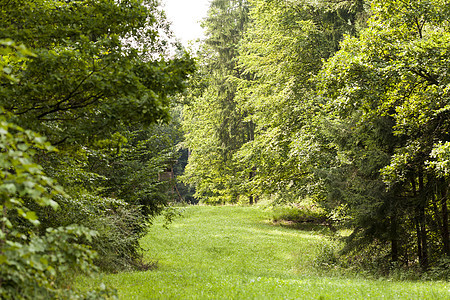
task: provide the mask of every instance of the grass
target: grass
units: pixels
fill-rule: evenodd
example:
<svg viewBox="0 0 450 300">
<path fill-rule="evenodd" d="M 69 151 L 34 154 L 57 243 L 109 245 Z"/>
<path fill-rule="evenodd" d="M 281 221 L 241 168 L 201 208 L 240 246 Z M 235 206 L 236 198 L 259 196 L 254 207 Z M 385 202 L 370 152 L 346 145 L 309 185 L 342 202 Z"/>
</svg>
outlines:
<svg viewBox="0 0 450 300">
<path fill-rule="evenodd" d="M 376 280 L 323 274 L 314 269 L 312 262 L 320 247 L 326 242 L 322 230 L 301 230 L 280 226 L 274 226 L 268 222 L 269 213 L 255 207 L 242 207 L 224 206 L 218 207 L 194 206 L 185 208 L 183 216 L 170 225 L 168 230 L 163 228 L 159 222 L 153 226 L 150 233 L 142 241 L 142 245 L 146 250 L 146 259 L 150 261 L 158 261 L 158 269 L 150 271 L 122 273 L 105 275 L 94 280 L 85 281 L 82 285 L 90 285 L 102 281 L 117 288 L 121 299 L 450 299 L 450 284 L 446 282 L 417 282 Z"/>
</svg>

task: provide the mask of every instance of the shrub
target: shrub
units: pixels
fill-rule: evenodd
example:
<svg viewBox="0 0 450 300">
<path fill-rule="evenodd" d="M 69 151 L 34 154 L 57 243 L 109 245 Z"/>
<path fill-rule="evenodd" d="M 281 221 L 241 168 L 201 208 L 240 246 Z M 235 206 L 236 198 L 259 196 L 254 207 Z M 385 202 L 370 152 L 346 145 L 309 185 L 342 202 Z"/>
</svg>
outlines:
<svg viewBox="0 0 450 300">
<path fill-rule="evenodd" d="M 139 269 L 146 266 L 142 263 L 142 253 L 139 241 L 147 232 L 148 228 L 148 218 L 143 215 L 139 206 L 131 205 L 119 199 L 96 196 L 85 192 L 71 197 L 61 197 L 58 201 L 61 208 L 57 211 L 45 210 L 41 210 L 39 214 L 45 221 L 45 225 L 50 227 L 61 226 L 74 223 L 82 225 L 98 233 L 91 239 L 85 243 L 98 253 L 97 257 L 94 260 L 95 264 L 104 271 L 113 272 L 125 270 Z"/>
<path fill-rule="evenodd" d="M 92 263 L 97 253 L 87 246 L 76 241 L 81 240 L 91 241 L 96 236 L 96 232 L 80 226 L 74 226 L 62 227 L 55 229 L 50 228 L 44 236 L 32 235 L 23 242 L 6 241 L 2 248 L 0 268 L 0 294 L 2 299 L 79 299 L 89 295 L 89 299 L 115 298 L 115 292 L 102 286 L 94 290 L 83 292 L 69 285 L 70 276 L 81 273 L 89 275 L 96 270 Z"/>
<path fill-rule="evenodd" d="M 275 222 L 282 221 L 288 221 L 296 223 L 309 223 L 320 224 L 327 223 L 328 219 L 325 211 L 312 203 L 308 203 L 304 202 L 302 203 L 292 203 L 288 205 L 279 206 L 273 209 L 273 219 Z"/>
<path fill-rule="evenodd" d="M 435 265 L 431 267 L 429 271 L 425 273 L 423 277 L 424 279 L 443 280 L 450 281 L 450 257 L 446 256 L 445 256 L 438 260 L 438 261 Z"/>
<path fill-rule="evenodd" d="M 82 293 L 67 285 L 66 276 L 75 272 L 89 274 L 96 269 L 92 263 L 96 253 L 82 242 L 90 242 L 97 233 L 84 227 L 74 225 L 60 228 L 47 228 L 44 235 L 39 235 L 38 227 L 40 223 L 39 219 L 32 207 L 42 207 L 49 210 L 54 210 L 59 206 L 52 198 L 58 195 L 64 195 L 62 189 L 55 184 L 53 180 L 45 175 L 41 166 L 33 162 L 33 157 L 37 150 L 46 151 L 54 150 L 41 136 L 8 122 L 3 115 L 0 119 L 0 192 L 0 295 L 2 299 L 41 299 L 62 298 L 67 299 L 84 297 Z M 94 299 L 115 295 L 109 290 L 102 288 L 96 291 L 89 291 L 90 296 Z"/>
<path fill-rule="evenodd" d="M 313 264 L 318 268 L 322 268 L 327 269 L 336 267 L 340 266 L 339 257 L 339 247 L 337 243 L 333 242 L 328 242 L 330 243 L 324 243 L 321 247 L 318 254 L 317 255 L 314 259 Z"/>
</svg>

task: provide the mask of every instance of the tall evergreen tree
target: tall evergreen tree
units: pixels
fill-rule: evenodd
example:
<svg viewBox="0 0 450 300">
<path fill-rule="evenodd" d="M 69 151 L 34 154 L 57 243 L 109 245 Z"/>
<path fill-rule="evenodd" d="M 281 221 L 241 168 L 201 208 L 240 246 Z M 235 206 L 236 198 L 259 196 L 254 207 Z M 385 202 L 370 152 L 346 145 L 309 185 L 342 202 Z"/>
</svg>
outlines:
<svg viewBox="0 0 450 300">
<path fill-rule="evenodd" d="M 195 185 L 197 189 L 197 196 L 205 201 L 220 202 L 228 201 L 235 202 L 240 194 L 246 193 L 239 188 L 242 179 L 237 176 L 239 166 L 233 163 L 233 155 L 239 148 L 253 136 L 252 124 L 245 119 L 246 112 L 237 107 L 235 96 L 237 87 L 233 78 L 239 78 L 243 75 L 237 65 L 238 47 L 246 28 L 248 20 L 248 2 L 243 0 L 213 0 L 211 4 L 208 15 L 204 23 L 206 38 L 199 54 L 201 65 L 197 78 L 197 82 L 192 89 L 190 97 L 191 104 L 186 108 L 184 116 L 184 128 L 187 133 L 186 146 L 190 149 L 191 153 L 185 176 L 185 181 Z"/>
</svg>

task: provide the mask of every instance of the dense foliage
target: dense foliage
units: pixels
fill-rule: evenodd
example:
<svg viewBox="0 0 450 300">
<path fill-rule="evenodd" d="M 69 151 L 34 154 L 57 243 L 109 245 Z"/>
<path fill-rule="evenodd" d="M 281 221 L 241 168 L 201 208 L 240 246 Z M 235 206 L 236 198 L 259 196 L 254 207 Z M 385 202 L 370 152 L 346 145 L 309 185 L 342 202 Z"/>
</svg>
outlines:
<svg viewBox="0 0 450 300">
<path fill-rule="evenodd" d="M 237 65 L 238 46 L 245 30 L 248 18 L 248 2 L 243 0 L 233 1 L 213 0 L 205 25 L 207 37 L 199 53 L 200 65 L 197 75 L 192 82 L 188 104 L 184 111 L 184 129 L 186 133 L 185 146 L 191 150 L 189 161 L 184 177 L 186 182 L 195 185 L 197 197 L 201 197 L 211 203 L 237 202 L 239 196 L 249 196 L 252 200 L 252 195 L 247 193 L 246 189 L 240 185 L 244 177 L 252 177 L 252 171 L 234 162 L 233 157 L 236 152 L 244 143 L 253 138 L 254 127 L 252 122 L 246 120 L 246 112 L 238 107 L 236 97 L 237 85 L 233 78 L 241 78 L 242 74 Z"/>
<path fill-rule="evenodd" d="M 355 176 L 346 179 L 355 189 L 350 197 L 349 207 L 353 212 L 356 229 L 351 237 L 351 241 L 364 240 L 375 241 L 382 245 L 388 241 L 391 245 L 391 259 L 406 265 L 418 259 L 422 268 L 426 269 L 445 255 L 450 255 L 447 205 L 448 199 L 448 182 L 445 169 L 446 161 L 445 154 L 449 137 L 447 116 L 448 96 L 448 57 L 446 53 L 449 45 L 446 10 L 450 7 L 450 1 L 412 1 L 408 2 L 390 1 L 372 1 L 372 16 L 367 27 L 358 38 L 347 38 L 342 44 L 342 49 L 328 62 L 321 75 L 324 93 L 330 98 L 329 109 L 335 114 L 334 119 L 352 126 L 348 129 L 358 138 L 358 143 L 351 145 L 347 142 L 341 145 L 340 152 L 346 152 L 348 160 L 347 166 L 354 170 Z"/>
<path fill-rule="evenodd" d="M 41 165 L 35 163 L 34 158 L 38 152 L 56 151 L 44 138 L 30 130 L 26 130 L 14 124 L 10 120 L 11 115 L 2 110 L 3 114 L 0 118 L 0 144 L 1 152 L 0 159 L 1 169 L 0 174 L 2 179 L 0 187 L 1 206 L 0 257 L 0 294 L 3 299 L 28 299 L 73 298 L 83 295 L 93 298 L 108 296 L 113 298 L 114 294 L 104 288 L 94 291 L 83 293 L 67 287 L 67 273 L 69 269 L 71 273 L 80 272 L 89 274 L 96 269 L 92 262 L 96 257 L 96 253 L 84 244 L 97 236 L 97 232 L 85 227 L 75 224 L 63 227 L 49 228 L 41 235 L 38 227 L 42 224 L 36 213 L 29 208 L 38 206 L 44 209 L 54 210 L 58 208 L 58 203 L 52 199 L 59 195 L 64 196 L 63 190 L 50 178 L 46 176 Z M 1 65 L 2 69 L 0 76 L 4 82 L 13 84 L 17 82 L 17 78 L 12 74 L 13 66 L 24 64 L 33 54 L 22 45 L 18 46 L 10 40 L 1 40 L 0 54 L 2 55 Z"/>
<path fill-rule="evenodd" d="M 79 272 L 89 273 L 95 269 L 94 264 L 108 271 L 150 267 L 141 261 L 142 257 L 139 240 L 145 233 L 152 218 L 163 212 L 171 199 L 167 195 L 167 184 L 158 180 L 158 176 L 178 155 L 175 147 L 180 139 L 180 131 L 174 123 L 169 123 L 172 97 L 184 89 L 186 80 L 194 67 L 193 61 L 172 40 L 164 15 L 158 8 L 158 1 L 122 0 L 82 0 L 62 1 L 46 0 L 18 1 L 0 0 L 0 50 L 1 164 L 2 180 L 0 187 L 2 213 L 0 243 L 0 298 L 13 299 L 39 299 L 107 296 L 111 291 L 101 290 L 78 296 L 71 286 L 70 276 Z M 169 49 L 177 49 L 177 53 L 169 57 Z"/>
<path fill-rule="evenodd" d="M 237 196 L 247 195 L 250 202 L 256 197 L 269 197 L 278 201 L 291 202 L 304 198 L 312 199 L 328 212 L 329 222 L 334 220 L 352 228 L 352 234 L 347 238 L 344 250 L 354 261 L 361 258 L 387 270 L 394 266 L 420 266 L 422 270 L 445 268 L 449 254 L 448 199 L 448 156 L 450 137 L 448 133 L 448 13 L 450 2 L 433 0 L 395 1 L 363 1 L 359 0 L 337 1 L 214 1 L 205 24 L 207 35 L 201 54 L 199 78 L 191 88 L 191 105 L 186 109 L 185 126 L 188 146 L 192 153 L 187 169 L 186 181 L 197 186 L 197 197 L 202 201 L 237 201 Z M 243 4 L 248 12 L 243 27 L 238 16 Z M 231 41 L 218 33 L 234 33 L 236 38 Z M 245 126 L 252 126 L 251 134 L 244 130 Z M 227 19 L 219 8 L 226 8 Z"/>
</svg>

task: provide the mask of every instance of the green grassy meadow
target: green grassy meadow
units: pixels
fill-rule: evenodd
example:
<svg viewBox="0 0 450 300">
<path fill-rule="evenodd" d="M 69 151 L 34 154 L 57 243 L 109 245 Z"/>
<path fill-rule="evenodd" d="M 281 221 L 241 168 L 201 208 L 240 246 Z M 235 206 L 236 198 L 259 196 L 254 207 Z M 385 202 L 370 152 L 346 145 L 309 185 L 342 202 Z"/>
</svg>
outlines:
<svg viewBox="0 0 450 300">
<path fill-rule="evenodd" d="M 146 250 L 146 260 L 158 262 L 158 269 L 144 272 L 134 272 L 104 275 L 99 279 L 84 282 L 83 286 L 99 280 L 116 288 L 121 299 L 450 299 L 450 282 L 420 282 L 373 280 L 341 275 L 327 275 L 314 269 L 312 261 L 322 245 L 327 241 L 320 230 L 299 230 L 270 224 L 270 212 L 256 207 L 219 206 L 193 206 L 185 208 L 183 216 L 177 219 L 166 229 L 161 226 L 162 222 L 156 221 L 150 232 L 142 241 L 142 245 Z"/>
</svg>

